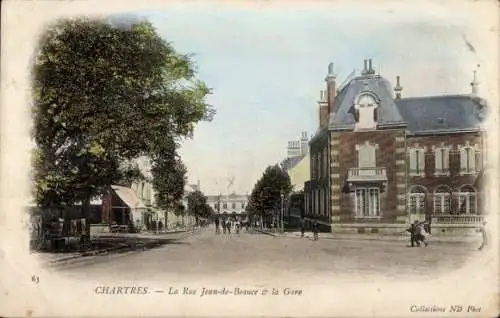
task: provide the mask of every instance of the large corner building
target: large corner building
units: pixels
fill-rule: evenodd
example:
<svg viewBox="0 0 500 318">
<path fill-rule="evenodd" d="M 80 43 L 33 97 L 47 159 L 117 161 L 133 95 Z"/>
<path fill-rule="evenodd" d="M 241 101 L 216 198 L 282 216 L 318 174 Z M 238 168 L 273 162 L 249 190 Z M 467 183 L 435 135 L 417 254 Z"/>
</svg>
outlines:
<svg viewBox="0 0 500 318">
<path fill-rule="evenodd" d="M 477 82 L 474 75 L 471 94 L 404 98 L 399 75 L 394 86 L 386 79 L 375 73 L 371 60 L 365 60 L 363 70 L 359 76 L 351 75 L 343 87 L 337 87 L 333 64 L 329 65 L 326 80 L 326 91 L 322 91 L 319 103 L 319 129 L 310 142 L 310 181 L 305 183 L 305 216 L 318 218 L 325 228 L 334 232 L 353 233 L 398 233 L 416 219 L 430 221 L 433 234 L 453 232 L 456 227 L 475 229 L 474 225 L 482 221 L 480 189 L 476 185 L 476 178 L 485 164 L 485 131 L 482 124 L 485 118 L 486 102 L 477 95 Z"/>
</svg>

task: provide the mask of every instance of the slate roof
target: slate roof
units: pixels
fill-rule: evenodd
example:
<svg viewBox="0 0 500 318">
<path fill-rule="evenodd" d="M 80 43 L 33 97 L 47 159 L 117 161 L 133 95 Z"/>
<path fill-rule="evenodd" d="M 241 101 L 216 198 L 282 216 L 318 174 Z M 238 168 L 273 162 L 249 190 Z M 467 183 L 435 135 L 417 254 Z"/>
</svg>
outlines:
<svg viewBox="0 0 500 318">
<path fill-rule="evenodd" d="M 467 130 L 480 128 L 485 116 L 486 108 L 486 102 L 479 98 L 469 95 L 445 95 L 441 96 L 422 97 L 412 98 L 404 98 L 396 101 L 397 104 L 403 117 L 408 123 L 408 130 L 412 133 L 439 132 Z"/>
<path fill-rule="evenodd" d="M 379 125 L 405 125 L 410 133 L 416 134 L 423 133 L 450 132 L 478 129 L 485 118 L 487 107 L 485 100 L 472 95 L 450 95 L 394 99 L 390 82 L 380 76 L 371 74 L 356 77 L 349 82 L 337 95 L 334 102 L 335 113 L 330 116 L 329 130 L 352 130 L 355 124 L 354 113 L 354 101 L 359 94 L 366 91 L 374 93 L 379 98 L 378 117 Z"/>
<path fill-rule="evenodd" d="M 400 124 L 404 124 L 404 120 L 393 98 L 391 85 L 387 80 L 378 75 L 366 75 L 355 77 L 338 93 L 334 103 L 335 115 L 330 117 L 329 130 L 346 129 L 352 129 L 355 123 L 354 116 L 354 102 L 356 97 L 363 92 L 370 92 L 376 95 L 379 100 L 378 115 L 379 124 L 385 125 Z"/>
</svg>

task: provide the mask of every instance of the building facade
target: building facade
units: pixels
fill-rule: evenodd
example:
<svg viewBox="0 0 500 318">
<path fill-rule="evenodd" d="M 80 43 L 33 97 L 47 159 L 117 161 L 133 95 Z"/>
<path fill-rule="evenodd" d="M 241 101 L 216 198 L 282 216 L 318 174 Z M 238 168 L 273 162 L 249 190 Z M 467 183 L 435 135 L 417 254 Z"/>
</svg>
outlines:
<svg viewBox="0 0 500 318">
<path fill-rule="evenodd" d="M 241 220 L 246 219 L 247 215 L 246 209 L 248 204 L 249 196 L 233 193 L 227 195 L 207 195 L 207 204 L 212 207 L 215 212 L 218 216 L 223 218 L 227 217 L 238 218 Z"/>
<path fill-rule="evenodd" d="M 309 146 L 308 144 L 309 140 L 307 132 L 302 132 L 300 140 L 289 141 L 287 149 L 287 158 L 281 162 L 281 166 L 288 174 L 293 188 L 293 192 L 298 192 L 303 191 L 304 183 L 310 179 L 310 167 Z"/>
<path fill-rule="evenodd" d="M 477 95 L 477 82 L 474 75 L 471 94 L 403 98 L 402 93 L 403 89 L 398 75 L 395 87 L 391 88 L 389 81 L 374 72 L 371 60 L 365 60 L 363 72 L 358 76 L 353 76 L 341 89 L 336 89 L 336 76 L 330 63 L 326 79 L 327 91 L 321 94 L 322 99 L 318 102 L 320 118 L 319 130 L 310 142 L 311 178 L 305 185 L 305 203 L 306 215 L 319 219 L 324 226 L 338 232 L 363 233 L 398 233 L 414 220 L 428 221 L 435 234 L 446 234 L 458 226 L 475 230 L 475 225 L 481 222 L 483 217 L 482 198 L 474 184 L 485 162 L 485 130 L 483 126 L 487 107 L 486 102 Z"/>
</svg>

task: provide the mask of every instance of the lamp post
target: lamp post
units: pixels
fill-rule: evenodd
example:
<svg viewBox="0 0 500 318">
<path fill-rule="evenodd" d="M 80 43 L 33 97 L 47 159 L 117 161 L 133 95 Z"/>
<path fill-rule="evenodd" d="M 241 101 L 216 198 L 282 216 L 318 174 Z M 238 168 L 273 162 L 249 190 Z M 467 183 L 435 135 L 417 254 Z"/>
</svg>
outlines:
<svg viewBox="0 0 500 318">
<path fill-rule="evenodd" d="M 284 194 L 283 190 L 280 191 L 281 203 L 281 231 L 283 234 L 284 230 L 284 222 L 283 218 L 284 212 Z"/>
</svg>

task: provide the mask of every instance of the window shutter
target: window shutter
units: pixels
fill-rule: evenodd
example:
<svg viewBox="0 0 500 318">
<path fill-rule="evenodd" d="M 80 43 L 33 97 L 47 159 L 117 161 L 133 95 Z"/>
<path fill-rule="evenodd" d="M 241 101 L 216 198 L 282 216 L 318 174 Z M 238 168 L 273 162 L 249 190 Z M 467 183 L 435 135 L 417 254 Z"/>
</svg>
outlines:
<svg viewBox="0 0 500 318">
<path fill-rule="evenodd" d="M 469 162 L 469 172 L 473 172 L 477 169 L 475 169 L 476 158 L 476 154 L 473 148 L 469 148 L 469 154 L 468 158 Z"/>
<path fill-rule="evenodd" d="M 435 151 L 435 168 L 437 172 L 438 172 L 442 171 L 444 167 L 442 167 L 442 153 L 441 148 L 437 148 Z"/>
<path fill-rule="evenodd" d="M 410 156 L 410 172 L 414 172 L 416 169 L 416 158 L 415 154 L 416 150 L 415 149 L 411 149 L 409 152 Z"/>
<path fill-rule="evenodd" d="M 418 151 L 419 161 L 419 165 L 418 169 L 419 173 L 423 173 L 425 168 L 425 161 L 424 150 L 422 149 Z"/>
<path fill-rule="evenodd" d="M 449 149 L 444 149 L 444 153 L 443 151 L 444 157 L 442 161 L 444 166 L 443 165 L 443 170 L 448 171 L 449 169 Z"/>
<path fill-rule="evenodd" d="M 461 172 L 466 172 L 467 162 L 467 157 L 466 150 L 465 148 L 461 148 L 460 151 L 460 166 Z"/>
<path fill-rule="evenodd" d="M 483 164 L 482 159 L 482 153 L 479 151 L 477 151 L 476 154 L 476 159 L 475 157 L 476 163 L 476 171 L 480 171 L 483 167 L 482 162 Z"/>
</svg>

